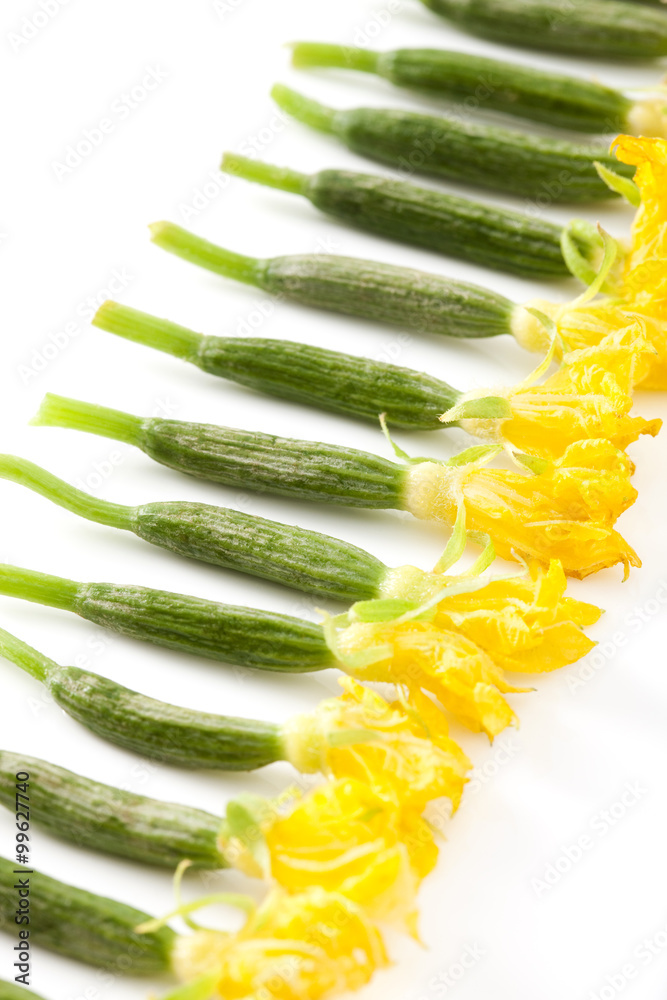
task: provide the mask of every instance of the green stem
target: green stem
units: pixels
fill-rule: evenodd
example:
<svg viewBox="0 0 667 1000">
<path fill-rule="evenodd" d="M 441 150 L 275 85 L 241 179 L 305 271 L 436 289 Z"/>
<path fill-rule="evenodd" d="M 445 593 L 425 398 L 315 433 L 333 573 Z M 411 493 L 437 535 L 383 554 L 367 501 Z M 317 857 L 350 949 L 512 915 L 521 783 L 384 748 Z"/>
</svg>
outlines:
<svg viewBox="0 0 667 1000">
<path fill-rule="evenodd" d="M 271 96 L 281 109 L 297 120 L 317 130 L 332 134 L 336 131 L 336 124 L 337 110 L 323 105 L 298 93 L 285 85 L 276 84 L 271 92 Z"/>
<path fill-rule="evenodd" d="M 202 339 L 200 334 L 169 321 L 161 319 L 141 311 L 107 300 L 101 305 L 91 323 L 99 328 L 135 342 L 166 352 L 184 360 L 191 361 L 196 358 Z"/>
<path fill-rule="evenodd" d="M 162 221 L 150 225 L 151 239 L 156 245 L 190 262 L 223 276 L 229 277 L 241 282 L 261 287 L 261 274 L 265 264 L 262 260 L 238 254 L 211 243 L 172 223 Z"/>
<path fill-rule="evenodd" d="M 45 682 L 50 673 L 57 669 L 59 665 L 27 644 L 3 629 L 0 629 L 0 654 L 40 682 Z"/>
<path fill-rule="evenodd" d="M 14 983 L 10 983 L 0 979 L 0 1000 L 42 1000 L 42 997 L 22 986 L 18 986 Z"/>
<path fill-rule="evenodd" d="M 144 424 L 142 418 L 98 405 L 59 396 L 50 393 L 45 396 L 38 413 L 30 422 L 36 426 L 55 426 L 84 431 L 137 446 L 141 446 Z"/>
<path fill-rule="evenodd" d="M 131 530 L 133 522 L 133 508 L 98 499 L 72 486 L 33 463 L 19 457 L 8 455 L 0 455 L 0 478 L 16 483 L 44 496 L 52 502 L 78 515 L 95 522 L 122 529 Z"/>
<path fill-rule="evenodd" d="M 292 65 L 298 68 L 313 67 L 330 67 L 350 69 L 372 73 L 378 72 L 380 54 L 367 49 L 324 43 L 299 42 L 291 44 L 292 54 Z"/>
<path fill-rule="evenodd" d="M 287 168 L 283 168 L 268 164 L 236 154 L 227 152 L 223 157 L 221 165 L 221 170 L 237 177 L 294 194 L 305 195 L 309 179 L 308 175 Z"/>
</svg>

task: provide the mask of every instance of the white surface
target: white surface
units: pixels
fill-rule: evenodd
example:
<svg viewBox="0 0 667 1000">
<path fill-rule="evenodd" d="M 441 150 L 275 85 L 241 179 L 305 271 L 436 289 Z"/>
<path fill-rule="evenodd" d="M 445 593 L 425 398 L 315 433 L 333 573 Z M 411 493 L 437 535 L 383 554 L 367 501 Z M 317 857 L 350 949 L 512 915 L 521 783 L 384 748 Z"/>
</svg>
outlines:
<svg viewBox="0 0 667 1000">
<path fill-rule="evenodd" d="M 256 332 L 386 357 L 443 376 L 459 387 L 517 381 L 535 360 L 510 343 L 459 344 L 421 338 L 271 301 L 258 292 L 210 276 L 150 246 L 145 225 L 169 217 L 229 247 L 260 255 L 321 249 L 406 263 L 477 281 L 522 301 L 542 291 L 530 284 L 350 231 L 291 196 L 219 177 L 216 168 L 224 148 L 245 152 L 253 145 L 262 158 L 306 170 L 366 164 L 331 141 L 278 118 L 267 94 L 273 81 L 284 80 L 333 103 L 429 106 L 377 80 L 350 74 L 290 72 L 282 42 L 298 38 L 391 46 L 446 45 L 584 73 L 584 65 L 537 53 L 504 51 L 451 31 L 414 0 L 281 0 L 223 0 L 190 4 L 167 0 L 69 0 L 26 45 L 11 39 L 40 8 L 36 2 L 5 0 L 0 17 L 3 155 L 1 165 L 1 449 L 29 457 L 70 481 L 81 481 L 108 499 L 129 503 L 171 498 L 206 500 L 321 529 L 367 547 L 390 563 L 433 564 L 445 541 L 436 530 L 392 512 L 356 512 L 269 499 L 195 482 L 153 464 L 136 450 L 75 432 L 26 427 L 45 390 L 59 392 L 144 414 L 158 413 L 346 443 L 388 454 L 377 429 L 261 397 L 88 326 L 94 305 L 109 295 L 205 332 L 233 334 L 255 323 Z M 664 467 L 667 439 L 633 445 L 640 499 L 619 525 L 645 561 L 623 587 L 617 567 L 570 591 L 609 610 L 595 632 L 602 650 L 579 685 L 580 665 L 537 682 L 538 694 L 513 697 L 524 724 L 488 747 L 482 738 L 460 735 L 482 774 L 448 833 L 437 872 L 425 884 L 421 896 L 424 951 L 404 940 L 391 939 L 398 964 L 361 994 L 369 998 L 544 1000 L 623 996 L 631 1000 L 663 1000 L 667 966 L 665 757 L 664 601 L 667 597 Z M 80 664 L 162 699 L 209 709 L 281 720 L 336 690 L 335 674 L 282 677 L 236 670 L 108 635 L 65 613 L 1 598 L 0 622 L 60 662 Z M 167 555 L 134 538 L 82 521 L 11 484 L 0 484 L 1 559 L 78 579 L 134 582 L 315 617 L 309 597 Z M 1 663 L 0 744 L 132 789 L 220 812 L 226 799 L 244 788 L 268 794 L 290 780 L 287 767 L 235 779 L 155 767 L 97 740 L 51 705 L 36 683 L 5 662 Z M 55 876 L 162 914 L 172 903 L 170 875 L 67 847 L 33 827 L 33 862 Z M 32 986 L 50 1000 L 135 1000 L 166 983 L 104 982 L 96 972 L 36 950 Z M 101 118 L 111 119 L 111 130 L 89 157 L 59 181 L 53 165 Z M 551 889 L 540 894 L 533 884 L 585 833 L 594 845 Z M 444 434 L 396 437 L 413 453 L 445 455 L 461 447 L 463 439 Z M 594 71 L 605 81 L 624 86 L 655 83 L 659 68 L 622 70 L 602 63 Z M 608 831 L 598 815 L 620 801 L 627 783 L 640 783 L 640 797 Z M 139 106 L 123 112 L 123 98 L 151 69 L 161 81 Z M 602 221 L 616 233 L 626 232 L 632 213 L 619 206 L 603 211 Z M 641 393 L 636 408 L 645 416 L 667 416 L 663 397 Z M 12 853 L 13 819 L 1 812 L 0 854 Z M 12 939 L 1 937 L 0 978 L 12 976 Z M 569 299 L 576 285 L 564 283 L 549 294 Z M 628 982 L 617 975 L 630 962 L 636 974 Z M 565 220 L 574 213 L 564 206 L 549 216 Z M 110 278 L 120 272 L 126 287 L 114 289 Z M 44 348 L 64 329 L 58 350 Z"/>
</svg>

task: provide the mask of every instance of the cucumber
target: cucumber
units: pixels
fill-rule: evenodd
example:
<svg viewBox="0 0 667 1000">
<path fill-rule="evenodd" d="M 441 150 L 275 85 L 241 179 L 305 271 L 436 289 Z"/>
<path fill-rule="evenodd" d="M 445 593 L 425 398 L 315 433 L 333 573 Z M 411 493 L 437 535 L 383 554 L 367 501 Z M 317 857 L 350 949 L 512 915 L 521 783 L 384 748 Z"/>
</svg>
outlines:
<svg viewBox="0 0 667 1000">
<path fill-rule="evenodd" d="M 379 414 L 385 413 L 388 423 L 407 429 L 426 430 L 443 429 L 438 416 L 458 402 L 462 393 L 440 380 L 426 374 L 374 360 L 282 340 L 208 337 L 145 313 L 108 301 L 101 306 L 93 320 L 95 326 L 125 338 L 175 355 L 194 364 L 207 373 L 234 381 L 274 396 L 377 422 Z M 3 473 L 4 460 L 0 455 L 0 477 Z M 187 335 L 190 348 L 182 348 Z"/>
<path fill-rule="evenodd" d="M 371 233 L 494 269 L 529 278 L 557 278 L 571 275 L 560 248 L 564 229 L 539 217 L 508 210 L 384 177 L 340 170 L 324 170 L 310 176 L 227 152 L 220 167 L 232 175 L 305 197 L 318 209 L 355 227 Z M 602 243 L 596 227 L 582 220 L 574 220 L 568 230 L 578 251 L 591 265 L 599 259 Z"/>
<path fill-rule="evenodd" d="M 11 811 L 15 810 L 16 772 L 27 771 L 30 776 L 30 821 L 57 837 L 80 847 L 174 870 L 185 857 L 198 867 L 215 869 L 226 867 L 226 860 L 215 844 L 223 820 L 203 811 L 182 805 L 159 801 L 100 783 L 39 759 L 0 750 L 0 803 Z"/>
<path fill-rule="evenodd" d="M 172 950 L 177 936 L 168 928 L 144 934 L 136 934 L 135 927 L 151 919 L 148 914 L 122 903 L 65 884 L 33 870 L 14 866 L 10 861 L 0 857 L 0 929 L 17 928 L 14 922 L 18 900 L 18 884 L 29 880 L 30 921 L 29 928 L 32 943 L 86 964 L 135 976 L 158 974 L 170 970 Z"/>
<path fill-rule="evenodd" d="M 375 74 L 400 87 L 416 88 L 451 101 L 462 102 L 464 111 L 489 110 L 561 128 L 591 133 L 627 132 L 634 102 L 619 91 L 596 82 L 464 52 L 431 48 L 405 48 L 384 52 L 338 45 L 299 42 L 292 46 L 293 64 L 298 67 L 336 67 Z"/>
<path fill-rule="evenodd" d="M 289 526 L 238 511 L 194 502 L 159 502 L 133 507 L 110 503 L 80 491 L 30 462 L 14 456 L 0 456 L 0 477 L 26 486 L 78 515 L 101 524 L 131 531 L 144 540 L 184 556 L 280 583 L 319 597 L 351 603 L 376 596 L 380 582 L 387 570 L 383 563 L 362 549 L 329 536 L 295 526 Z"/>
<path fill-rule="evenodd" d="M 95 674 L 76 667 L 60 666 L 9 633 L 0 628 L 0 653 L 43 684 L 56 702 L 68 715 L 105 740 L 146 757 L 179 767 L 249 771 L 286 758 L 280 726 L 271 723 L 215 715 L 182 708 L 154 700 Z"/>
<path fill-rule="evenodd" d="M 305 305 L 388 324 L 406 327 L 422 332 L 459 337 L 486 337 L 510 333 L 514 306 L 507 298 L 475 285 L 412 269 L 377 262 L 327 254 L 293 255 L 263 260 L 240 255 L 210 243 L 167 221 L 151 225 L 152 238 L 156 245 L 188 261 L 222 276 L 253 285 L 275 295 Z"/>
<path fill-rule="evenodd" d="M 241 666 L 287 672 L 316 670 L 335 665 L 320 625 L 281 614 L 222 604 L 184 595 L 144 587 L 103 583 L 81 583 L 33 571 L 0 564 L 0 593 L 69 611 L 113 631 L 169 648 Z M 73 704 L 85 695 L 85 672 L 71 671 Z"/>
<path fill-rule="evenodd" d="M 561 0 L 421 0 L 433 12 L 444 17 L 471 34 L 506 44 L 599 58 L 652 59 L 667 55 L 667 19 L 661 11 L 620 0 L 587 0 L 583 3 L 568 3 Z"/>
<path fill-rule="evenodd" d="M 281 109 L 302 123 L 336 137 L 353 151 L 396 168 L 405 174 L 425 173 L 509 193 L 525 199 L 535 199 L 541 207 L 549 203 L 594 201 L 616 196 L 598 175 L 596 162 L 627 177 L 633 178 L 636 168 L 618 162 L 602 143 L 577 144 L 465 120 L 414 113 L 409 111 L 372 108 L 337 110 L 318 103 L 282 85 L 276 85 L 271 94 Z"/>
<path fill-rule="evenodd" d="M 113 438 L 137 447 L 157 462 L 195 477 L 232 486 L 307 500 L 339 503 L 347 506 L 374 509 L 401 508 L 406 470 L 402 466 L 377 456 L 351 448 L 211 425 L 156 418 L 145 419 L 92 404 L 47 394 L 33 424 L 66 427 Z M 5 585 L 0 572 L 0 589 Z M 319 648 L 310 655 L 319 656 Z"/>
</svg>

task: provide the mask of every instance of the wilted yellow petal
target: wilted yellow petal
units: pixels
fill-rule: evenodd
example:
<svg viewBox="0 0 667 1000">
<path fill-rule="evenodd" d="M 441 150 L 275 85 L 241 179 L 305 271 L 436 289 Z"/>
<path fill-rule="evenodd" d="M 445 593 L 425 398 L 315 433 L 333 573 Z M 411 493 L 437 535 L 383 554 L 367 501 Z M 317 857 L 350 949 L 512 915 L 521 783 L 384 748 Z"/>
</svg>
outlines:
<svg viewBox="0 0 667 1000">
<path fill-rule="evenodd" d="M 567 581 L 560 562 L 553 559 L 546 571 L 538 564 L 533 564 L 525 575 L 493 581 L 480 590 L 443 599 L 437 607 L 435 623 L 445 628 L 454 627 L 484 649 L 497 664 L 507 670 L 534 673 L 555 670 L 574 662 L 588 653 L 595 645 L 579 627 L 597 621 L 601 613 L 600 609 L 564 596 Z"/>
<path fill-rule="evenodd" d="M 573 351 L 564 356 L 561 369 L 538 385 L 521 385 L 502 392 L 512 408 L 511 418 L 495 420 L 464 419 L 459 422 L 465 430 L 482 439 L 509 443 L 520 451 L 551 460 L 560 459 L 569 445 L 584 439 L 607 439 L 621 451 L 643 434 L 657 435 L 661 425 L 660 419 L 650 420 L 631 415 L 633 386 L 647 374 L 654 352 L 646 340 L 627 329 L 606 337 L 595 347 Z M 476 393 L 464 398 L 473 398 L 484 393 Z"/>
<path fill-rule="evenodd" d="M 637 369 L 637 383 L 644 388 L 667 389 L 667 139 L 619 136 L 611 146 L 621 162 L 637 166 L 635 182 L 640 191 L 641 201 L 633 224 L 631 247 L 613 284 L 612 297 L 602 296 L 586 304 L 573 303 L 571 307 L 558 305 L 542 300 L 535 300 L 528 304 L 547 314 L 556 323 L 559 336 L 566 349 L 572 350 L 598 345 L 604 337 L 624 331 L 649 342 L 653 352 L 647 358 L 648 370 Z M 517 341 L 530 350 L 547 351 L 549 336 L 536 318 L 523 310 L 517 310 L 512 324 Z"/>
<path fill-rule="evenodd" d="M 508 559 L 538 560 L 544 564 L 559 558 L 566 574 L 580 578 L 620 562 L 627 567 L 641 565 L 637 555 L 613 527 L 617 518 L 635 501 L 637 494 L 630 481 L 632 465 L 625 454 L 604 440 L 585 440 L 568 446 L 563 456 L 538 475 L 477 467 L 473 465 L 447 466 L 428 462 L 407 468 L 404 507 L 418 517 L 454 525 L 460 502 L 465 505 L 468 528 L 489 535 L 499 555 Z"/>
<path fill-rule="evenodd" d="M 327 782 L 302 797 L 272 804 L 266 799 L 260 823 L 268 858 L 268 874 L 283 888 L 294 894 L 314 886 L 339 893 L 361 906 L 374 918 L 405 924 L 414 917 L 416 895 L 421 879 L 434 868 L 438 852 L 429 827 L 414 809 L 381 796 L 364 782 L 351 777 Z M 220 850 L 237 866 L 249 871 L 239 847 L 239 836 L 227 836 L 228 823 L 223 826 L 219 839 Z M 250 843 L 248 853 L 256 847 Z"/>
<path fill-rule="evenodd" d="M 222 1000 L 242 1000 L 255 996 L 270 1000 L 320 1000 L 334 994 L 358 989 L 370 981 L 374 972 L 388 964 L 385 948 L 378 930 L 362 910 L 343 896 L 314 887 L 301 894 L 291 896 L 280 890 L 273 891 L 266 900 L 248 919 L 241 931 L 232 935 L 210 932 L 199 932 L 178 940 L 174 956 L 175 972 L 182 981 L 189 982 L 203 973 L 217 973 L 217 993 Z"/>
<path fill-rule="evenodd" d="M 482 731 L 492 738 L 515 720 L 515 715 L 501 693 L 516 690 L 507 684 L 502 671 L 485 652 L 464 636 L 456 632 L 442 629 L 430 622 L 412 620 L 380 623 L 352 623 L 338 633 L 339 649 L 344 656 L 350 656 L 359 651 L 377 647 L 387 651 L 386 655 L 371 665 L 357 669 L 354 674 L 361 679 L 393 683 L 413 692 L 419 689 L 433 693 L 443 706 L 473 732 Z"/>
<path fill-rule="evenodd" d="M 419 812 L 432 800 L 443 797 L 449 798 L 455 810 L 458 806 L 471 764 L 459 746 L 449 738 L 445 716 L 427 698 L 422 702 L 412 700 L 410 712 L 399 702 L 390 704 L 377 693 L 348 676 L 339 680 L 344 690 L 343 696 L 324 700 L 312 714 L 295 717 L 285 728 L 286 757 L 301 770 L 319 771 L 337 778 L 355 778 L 365 782 L 379 795 Z"/>
</svg>

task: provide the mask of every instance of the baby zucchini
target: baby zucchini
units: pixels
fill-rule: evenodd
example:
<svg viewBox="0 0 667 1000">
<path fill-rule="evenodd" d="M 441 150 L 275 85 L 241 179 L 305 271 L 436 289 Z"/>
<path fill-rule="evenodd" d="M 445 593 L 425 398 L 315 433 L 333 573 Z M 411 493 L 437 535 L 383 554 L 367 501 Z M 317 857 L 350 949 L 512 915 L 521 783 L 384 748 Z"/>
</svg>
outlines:
<svg viewBox="0 0 667 1000">
<path fill-rule="evenodd" d="M 255 286 L 282 298 L 305 305 L 413 330 L 420 333 L 466 338 L 480 338 L 508 334 L 532 351 L 538 327 L 537 342 L 545 339 L 542 324 L 522 306 L 497 293 L 476 285 L 428 272 L 367 260 L 327 254 L 290 255 L 265 259 L 244 256 L 213 244 L 172 223 L 160 222 L 150 226 L 155 245 L 198 266 L 225 277 Z M 595 281 L 596 267 L 588 263 L 586 256 L 595 256 L 596 248 L 587 223 L 578 231 L 589 250 L 579 242 L 574 250 L 573 266 L 585 280 Z M 175 328 L 173 353 L 191 351 L 191 336 L 187 330 Z"/>
<path fill-rule="evenodd" d="M 292 46 L 293 64 L 298 67 L 333 67 L 375 74 L 398 86 L 418 89 L 453 102 L 462 102 L 465 113 L 478 110 L 498 112 L 561 128 L 597 134 L 605 133 L 632 132 L 634 128 L 633 109 L 643 107 L 644 101 L 635 102 L 617 90 L 592 80 L 583 79 L 464 52 L 450 50 L 406 48 L 383 52 L 331 44 L 300 42 Z"/>
<path fill-rule="evenodd" d="M 286 758 L 280 726 L 271 723 L 215 715 L 177 707 L 147 697 L 93 673 L 75 667 L 61 666 L 6 631 L 0 628 L 0 653 L 46 687 L 56 703 L 71 717 L 105 740 L 146 757 L 179 767 L 239 771 L 249 771 Z M 26 599 L 49 604 L 44 596 L 34 596 L 42 575 L 34 574 L 34 590 L 23 594 Z M 185 824 L 191 831 L 197 829 L 200 822 L 194 813 Z M 205 842 L 206 830 L 200 827 L 197 836 Z M 1 584 L 3 594 L 10 590 Z"/>
<path fill-rule="evenodd" d="M 377 422 L 379 414 L 385 413 L 389 424 L 412 430 L 435 430 L 443 426 L 439 419 L 441 414 L 458 403 L 464 393 L 429 375 L 383 362 L 287 341 L 256 338 L 228 338 L 207 336 L 109 300 L 101 306 L 92 322 L 99 328 L 138 343 L 161 350 L 194 364 L 209 374 L 234 381 L 274 396 Z M 0 456 L 0 477 L 11 478 L 11 456 Z"/>
<path fill-rule="evenodd" d="M 16 772 L 27 771 L 30 775 L 30 804 L 33 820 L 53 835 L 87 849 L 112 854 L 144 863 L 174 869 L 185 857 L 198 867 L 223 868 L 227 863 L 215 844 L 223 820 L 205 812 L 184 805 L 162 802 L 94 781 L 37 758 L 0 751 L 0 803 L 12 812 L 15 808 Z"/>
<path fill-rule="evenodd" d="M 220 167 L 230 174 L 307 198 L 319 210 L 358 228 L 384 237 L 527 278 L 561 278 L 570 274 L 561 249 L 564 229 L 540 217 L 505 209 L 385 177 L 331 169 L 308 175 L 227 152 Z M 602 243 L 596 227 L 583 220 L 575 220 L 568 226 L 568 233 L 582 257 L 595 270 L 600 258 Z"/>
<path fill-rule="evenodd" d="M 92 521 L 131 532 L 146 541 L 181 555 L 283 584 L 319 597 L 351 603 L 377 596 L 381 582 L 388 570 L 378 559 L 358 547 L 329 536 L 233 510 L 195 502 L 158 502 L 132 507 L 108 502 L 82 492 L 30 462 L 14 456 L 0 456 L 0 477 L 27 487 L 80 516 Z"/>
<path fill-rule="evenodd" d="M 14 927 L 19 890 L 25 887 L 29 890 L 31 943 L 92 966 L 136 976 L 158 974 L 170 970 L 172 950 L 177 936 L 167 927 L 139 934 L 135 928 L 151 919 L 148 914 L 116 901 L 64 884 L 34 870 L 26 871 L 4 858 L 0 858 L 0 927 Z"/>
<path fill-rule="evenodd" d="M 652 59 L 667 55 L 667 18 L 661 11 L 620 0 L 587 0 L 583 3 L 565 3 L 561 0 L 421 0 L 430 9 L 471 34 L 506 44 L 599 58 Z"/>
<path fill-rule="evenodd" d="M 354 448 L 217 426 L 156 418 L 144 419 L 84 402 L 48 395 L 33 423 L 79 429 L 132 444 L 163 465 L 212 482 L 311 501 L 365 508 L 406 510 L 418 518 L 454 527 L 459 509 L 466 509 L 471 530 L 490 536 L 498 555 L 520 561 L 561 559 L 565 573 L 581 578 L 620 561 L 627 567 L 641 564 L 637 555 L 613 527 L 617 518 L 638 496 L 629 479 L 632 467 L 626 455 L 604 439 L 572 444 L 557 462 L 541 461 L 531 474 L 479 467 L 500 451 L 500 445 L 473 447 L 445 462 L 418 459 L 402 465 Z M 291 670 L 299 656 L 304 667 L 318 668 L 322 636 L 304 635 L 305 623 L 275 615 L 270 626 L 281 641 L 272 658 L 268 627 L 265 642 L 248 625 L 259 613 L 217 606 L 178 595 L 159 595 L 149 603 L 159 605 L 158 628 L 150 614 L 147 639 L 228 660 L 251 665 Z M 28 572 L 0 566 L 0 592 L 38 600 L 45 591 L 47 604 L 62 600 L 63 588 L 73 588 L 67 602 L 87 617 L 135 635 L 133 604 L 145 601 L 140 588 L 115 588 L 109 584 L 83 586 L 58 579 L 53 589 Z M 173 606 L 190 627 L 184 636 L 182 621 L 175 640 L 168 624 Z M 79 591 L 94 595 L 90 607 L 76 598 Z M 239 649 L 245 626 L 249 649 Z M 232 622 L 231 643 L 225 629 L 228 617 Z M 116 614 L 126 604 L 131 614 Z M 563 477 L 561 467 L 576 470 Z M 110 614 L 107 593 L 113 596 Z"/>
<path fill-rule="evenodd" d="M 242 666 L 275 671 L 304 672 L 336 665 L 319 624 L 276 613 L 217 603 L 194 597 L 137 586 L 126 586 L 107 583 L 83 583 L 7 565 L 0 565 L 0 593 L 74 613 L 94 623 L 132 637 L 184 652 Z M 129 717 L 129 707 L 116 706 L 113 691 L 102 678 L 91 680 L 89 675 L 74 668 L 59 668 L 43 657 L 44 667 L 40 680 L 58 689 L 62 679 L 62 697 L 74 709 L 86 699 L 88 690 L 95 686 L 100 700 L 108 699 L 108 709 L 119 713 L 118 726 L 126 712 L 128 720 L 121 728 L 132 739 L 133 727 Z M 269 752 L 274 733 L 271 729 L 258 740 L 257 754 L 260 758 Z M 244 730 L 242 723 L 237 733 L 226 738 L 232 752 L 235 739 L 243 753 Z M 216 759 L 203 731 L 200 739 L 202 755 Z M 14 649 L 12 637 L 0 631 L 3 641 L 10 653 Z M 30 666 L 40 661 L 34 650 L 28 654 Z M 98 723 L 102 727 L 106 725 L 103 712 Z M 202 730 L 210 724 L 202 718 Z M 145 709 L 139 701 L 139 715 Z M 151 709 L 148 705 L 145 710 L 149 717 Z M 256 738 L 250 733 L 250 744 Z"/>
<path fill-rule="evenodd" d="M 525 199 L 546 199 L 547 203 L 595 201 L 615 196 L 596 172 L 595 162 L 632 179 L 636 168 L 618 162 L 604 144 L 579 144 L 459 119 L 455 115 L 439 117 L 402 110 L 367 108 L 340 110 L 325 106 L 282 85 L 277 85 L 271 93 L 282 110 L 308 126 L 334 136 L 354 152 L 389 165 L 409 175 L 423 173 L 509 193 Z M 666 15 L 654 13 L 659 17 L 667 23 Z"/>
<path fill-rule="evenodd" d="M 517 310 L 522 323 L 525 312 L 505 297 L 476 285 L 417 270 L 370 261 L 327 254 L 291 255 L 263 260 L 240 255 L 215 245 L 171 223 L 161 222 L 151 226 L 152 238 L 156 245 L 188 261 L 222 276 L 253 285 L 273 294 L 306 305 L 423 332 L 466 338 L 487 337 L 512 333 Z"/>
</svg>

